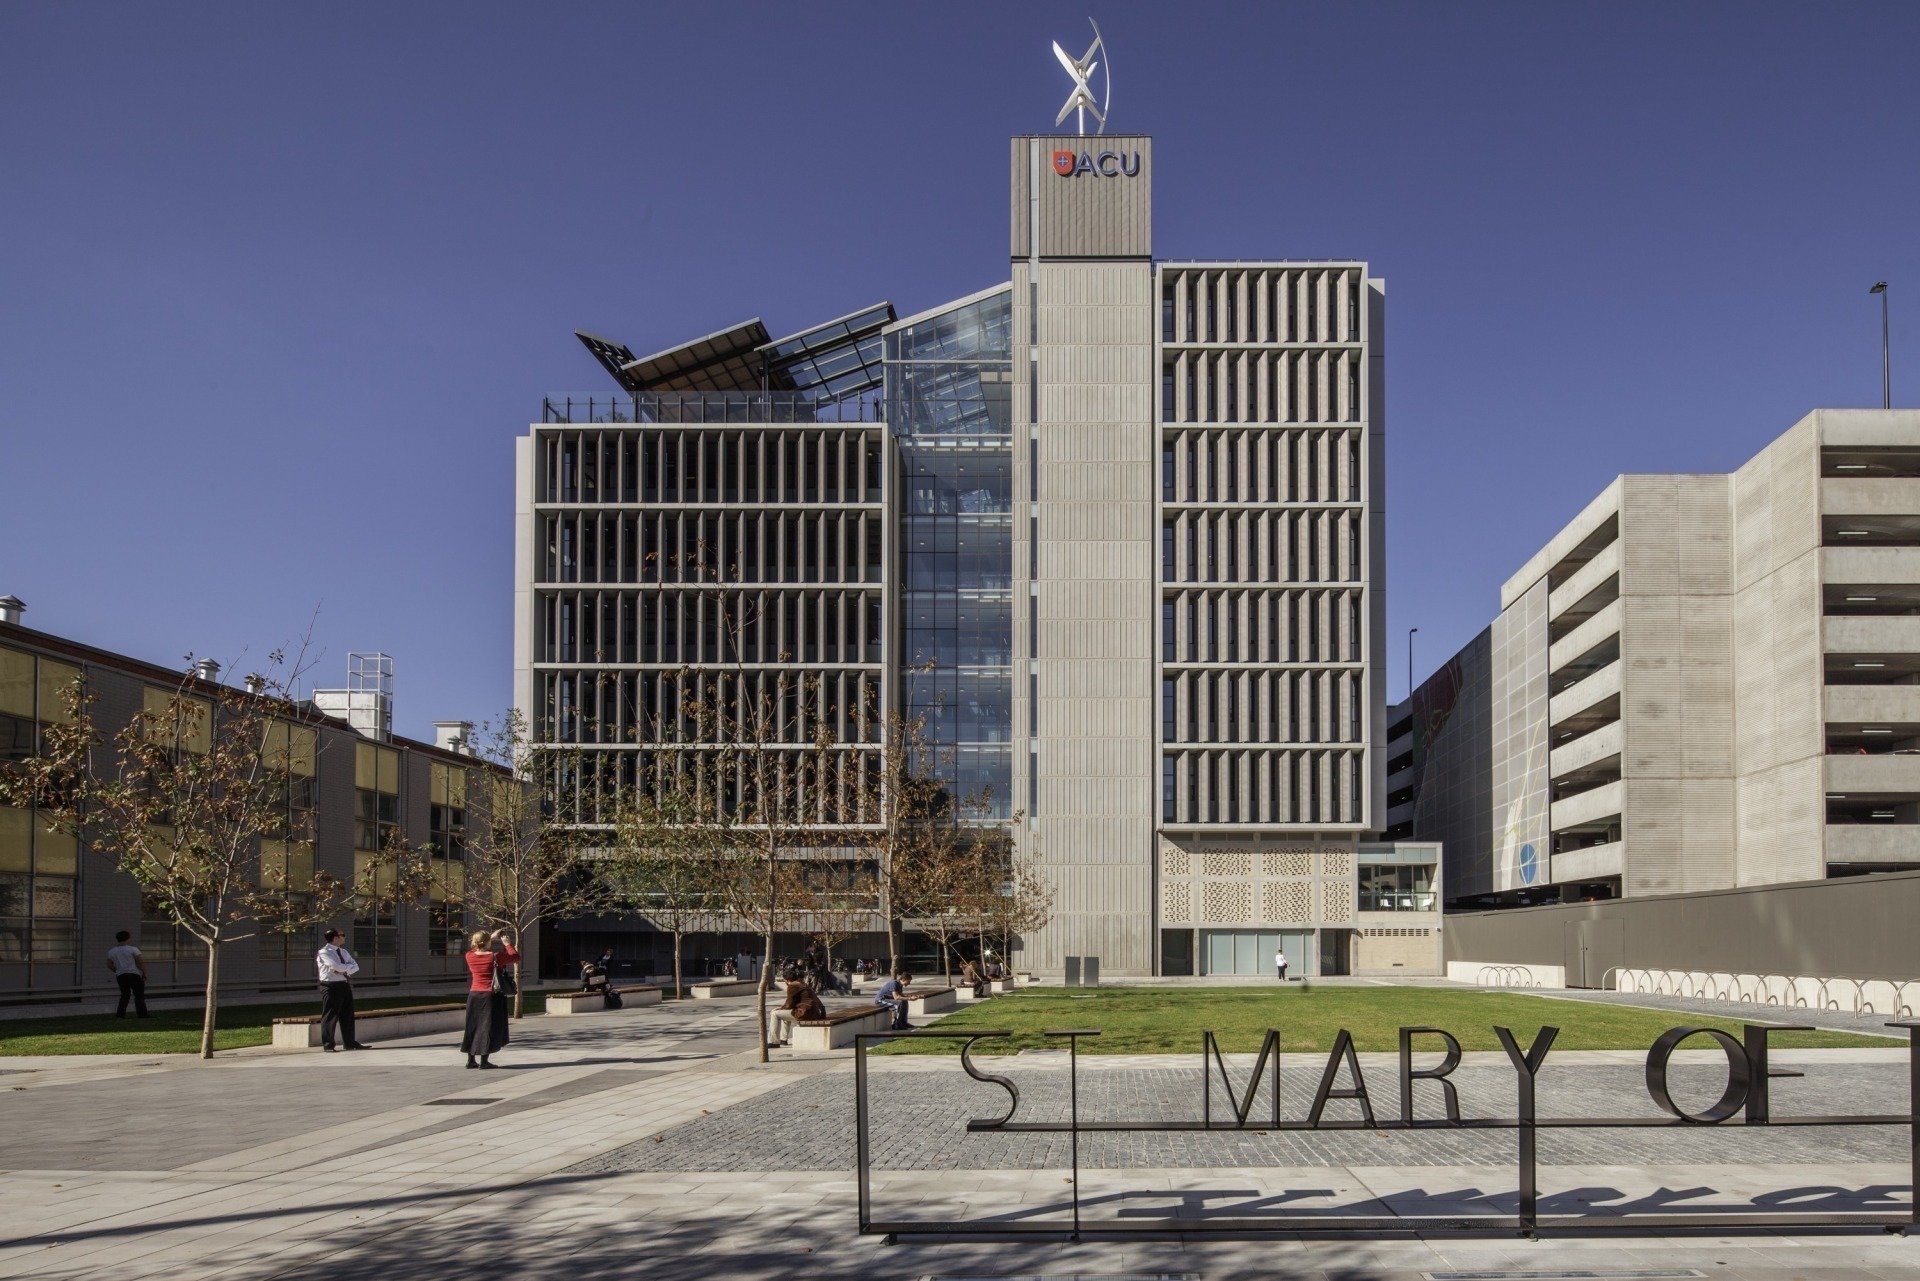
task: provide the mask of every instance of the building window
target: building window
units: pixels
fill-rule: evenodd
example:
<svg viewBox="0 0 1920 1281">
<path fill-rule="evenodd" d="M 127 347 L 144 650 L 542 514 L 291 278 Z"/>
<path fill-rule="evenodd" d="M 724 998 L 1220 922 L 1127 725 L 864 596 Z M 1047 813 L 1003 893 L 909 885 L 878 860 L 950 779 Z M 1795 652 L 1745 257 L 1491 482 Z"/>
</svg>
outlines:
<svg viewBox="0 0 1920 1281">
<path fill-rule="evenodd" d="M 468 922 L 458 901 L 464 895 L 466 870 L 465 821 L 467 771 L 461 767 L 434 762 L 430 773 L 429 850 L 431 865 L 428 908 L 429 926 L 428 953 L 433 956 L 454 957 L 461 955 Z"/>
<path fill-rule="evenodd" d="M 1176 757 L 1163 755 L 1162 764 L 1162 821 L 1168 823 L 1178 822 L 1177 808 L 1178 804 L 1177 765 Z"/>
<path fill-rule="evenodd" d="M 364 742 L 356 743 L 355 882 L 359 883 L 400 831 L 400 755 L 397 750 Z M 354 950 L 364 969 L 374 974 L 394 967 L 399 957 L 399 926 L 395 908 L 363 902 L 356 905 L 354 924 Z"/>
<path fill-rule="evenodd" d="M 73 836 L 54 832 L 46 816 L 33 809 L 0 807 L 0 987 L 71 986 L 78 983 L 78 842 Z M 82 678 L 79 667 L 0 647 L 0 759 L 21 759 L 36 752 L 47 725 L 68 721 L 72 686 Z"/>
<path fill-rule="evenodd" d="M 1359 909 L 1363 911 L 1433 911 L 1435 906 L 1433 887 L 1433 866 L 1429 864 L 1397 865 L 1379 865 L 1365 864 L 1359 868 Z"/>
<path fill-rule="evenodd" d="M 268 769 L 284 777 L 284 822 L 277 834 L 261 842 L 262 885 L 286 897 L 298 913 L 312 901 L 317 813 L 316 765 L 317 735 L 313 729 L 277 721 L 268 724 L 263 759 Z M 277 930 L 262 934 L 256 950 L 261 964 L 277 963 L 285 972 L 304 977 L 311 962 L 313 938 Z"/>
</svg>

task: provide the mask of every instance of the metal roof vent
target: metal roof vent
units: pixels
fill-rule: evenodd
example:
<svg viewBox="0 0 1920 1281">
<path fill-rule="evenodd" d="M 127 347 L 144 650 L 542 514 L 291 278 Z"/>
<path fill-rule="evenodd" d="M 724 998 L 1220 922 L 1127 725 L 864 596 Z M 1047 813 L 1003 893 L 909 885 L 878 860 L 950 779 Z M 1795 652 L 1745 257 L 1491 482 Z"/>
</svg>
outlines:
<svg viewBox="0 0 1920 1281">
<path fill-rule="evenodd" d="M 16 596 L 8 595 L 0 598 L 0 623 L 15 625 L 21 625 L 25 602 Z"/>
<path fill-rule="evenodd" d="M 257 696 L 264 693 L 267 685 L 266 679 L 261 673 L 248 674 L 244 681 L 245 687 L 248 694 Z"/>
<path fill-rule="evenodd" d="M 198 679 L 211 683 L 217 682 L 218 677 L 221 670 L 221 664 L 216 660 L 209 658 L 203 658 L 194 662 L 193 666 L 194 674 Z"/>
</svg>

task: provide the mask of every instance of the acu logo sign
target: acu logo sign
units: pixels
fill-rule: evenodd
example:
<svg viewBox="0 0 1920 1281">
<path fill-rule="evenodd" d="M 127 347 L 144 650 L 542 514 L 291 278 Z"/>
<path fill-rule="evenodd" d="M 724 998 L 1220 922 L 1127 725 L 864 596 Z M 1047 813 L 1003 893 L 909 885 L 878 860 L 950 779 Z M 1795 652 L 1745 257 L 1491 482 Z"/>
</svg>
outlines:
<svg viewBox="0 0 1920 1281">
<path fill-rule="evenodd" d="M 1097 153 L 1056 150 L 1053 154 L 1053 166 L 1057 174 L 1063 177 L 1072 177 L 1083 174 L 1092 174 L 1105 177 L 1125 176 L 1130 177 L 1137 176 L 1140 168 L 1140 155 L 1138 151 L 1126 152 L 1102 151 Z"/>
</svg>

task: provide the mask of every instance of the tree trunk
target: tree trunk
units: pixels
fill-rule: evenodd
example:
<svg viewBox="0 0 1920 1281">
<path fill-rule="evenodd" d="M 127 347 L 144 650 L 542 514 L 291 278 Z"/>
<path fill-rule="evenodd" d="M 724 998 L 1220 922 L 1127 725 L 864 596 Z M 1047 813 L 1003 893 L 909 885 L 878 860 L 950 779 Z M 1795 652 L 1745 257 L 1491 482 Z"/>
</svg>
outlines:
<svg viewBox="0 0 1920 1281">
<path fill-rule="evenodd" d="M 756 987 L 759 1032 L 758 1043 L 758 1062 L 764 1064 L 770 1061 L 768 1046 L 769 1021 L 768 998 L 772 978 L 774 937 L 779 918 L 779 898 L 778 841 L 770 825 L 766 834 L 767 843 L 766 850 L 767 895 L 763 937 L 763 955 Z"/>
<path fill-rule="evenodd" d="M 758 1040 L 759 1046 L 758 1061 L 763 1064 L 770 1061 L 768 1046 L 769 1021 L 768 1016 L 768 1000 L 773 962 L 774 934 L 770 924 L 763 937 L 763 958 L 757 985 L 758 1016 L 760 1033 Z"/>
<path fill-rule="evenodd" d="M 683 932 L 676 930 L 673 936 L 674 940 L 673 963 L 673 982 L 674 988 L 673 999 L 677 1000 L 681 999 L 684 993 L 682 982 L 682 948 Z"/>
<path fill-rule="evenodd" d="M 900 969 L 899 932 L 893 909 L 891 860 L 890 856 L 881 878 L 879 889 L 879 907 L 887 934 L 888 964 L 887 974 L 891 975 Z"/>
<path fill-rule="evenodd" d="M 216 938 L 207 942 L 207 965 L 201 1040 L 199 1058 L 210 1059 L 214 1056 L 214 1041 L 216 1026 L 217 993 L 220 940 Z"/>
<path fill-rule="evenodd" d="M 517 1020 L 523 1016 L 524 1002 L 524 984 L 525 976 L 523 966 L 515 965 L 514 970 L 515 983 L 512 1004 L 512 1017 Z M 513 945 L 516 951 L 519 951 L 520 934 L 515 930 L 513 938 Z"/>
</svg>

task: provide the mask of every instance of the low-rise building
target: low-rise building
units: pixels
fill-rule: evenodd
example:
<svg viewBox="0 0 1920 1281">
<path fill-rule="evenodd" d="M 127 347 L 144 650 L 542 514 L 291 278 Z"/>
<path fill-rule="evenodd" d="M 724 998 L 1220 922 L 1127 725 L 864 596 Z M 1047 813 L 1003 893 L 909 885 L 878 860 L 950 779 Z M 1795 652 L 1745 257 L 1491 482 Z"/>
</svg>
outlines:
<svg viewBox="0 0 1920 1281">
<path fill-rule="evenodd" d="M 460 750 L 459 722 L 446 722 L 438 746 L 390 734 L 390 690 L 362 685 L 341 701 L 340 720 L 307 703 L 283 703 L 274 715 L 287 723 L 295 819 L 280 850 L 291 886 L 321 870 L 351 884 L 358 860 L 379 852 L 394 833 L 434 854 L 434 888 L 423 904 L 358 915 L 349 906 L 332 924 L 346 931 L 361 967 L 360 988 L 464 984 L 464 919 L 446 901 L 445 886 L 462 872 L 461 832 L 469 777 L 488 766 Z M 197 995 L 205 988 L 205 947 L 143 899 L 140 885 L 105 854 L 53 829 L 36 811 L 0 806 L 0 1004 L 104 999 L 116 990 L 103 958 L 119 930 L 131 931 L 147 962 L 149 995 Z M 0 601 L 0 762 L 37 752 L 46 726 L 67 716 L 67 693 L 76 679 L 83 681 L 101 735 L 109 737 L 144 709 L 166 706 L 176 696 L 214 700 L 219 665 L 204 663 L 189 674 L 22 625 L 22 604 L 10 596 Z M 321 926 L 294 936 L 263 935 L 221 948 L 221 989 L 228 993 L 312 992 Z M 346 722 L 350 704 L 361 730 Z M 537 973 L 537 957 L 529 957 L 527 973 Z"/>
</svg>

